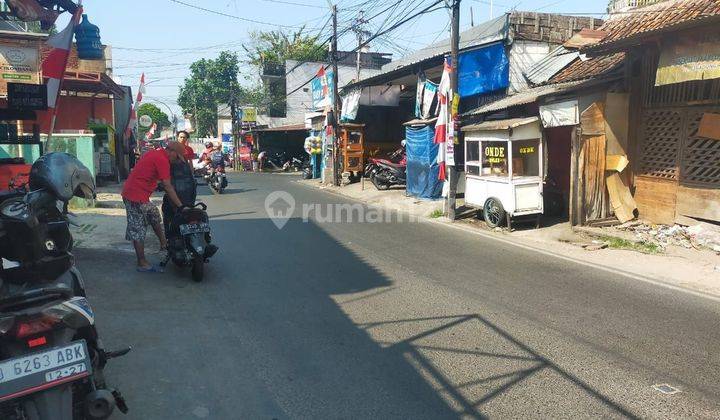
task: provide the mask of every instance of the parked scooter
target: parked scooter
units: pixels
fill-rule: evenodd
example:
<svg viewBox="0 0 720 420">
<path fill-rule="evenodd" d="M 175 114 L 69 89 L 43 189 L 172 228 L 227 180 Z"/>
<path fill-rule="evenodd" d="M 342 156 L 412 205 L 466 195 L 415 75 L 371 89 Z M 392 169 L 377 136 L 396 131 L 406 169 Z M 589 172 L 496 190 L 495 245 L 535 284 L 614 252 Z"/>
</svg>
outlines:
<svg viewBox="0 0 720 420">
<path fill-rule="evenodd" d="M 368 177 L 378 190 L 386 190 L 395 185 L 405 185 L 406 181 L 406 166 L 405 139 L 401 143 L 401 147 L 391 154 L 388 159 L 374 158 L 369 158 L 369 161 L 365 168 L 364 176 Z"/>
<path fill-rule="evenodd" d="M 161 263 L 164 268 L 171 259 L 177 267 L 191 267 L 193 281 L 199 282 L 203 280 L 204 274 L 204 264 L 217 252 L 218 247 L 211 243 L 211 236 L 208 216 L 206 212 L 207 208 L 205 204 L 200 202 L 196 203 L 196 185 L 192 172 L 186 164 L 180 163 L 171 165 L 171 179 L 176 192 L 184 206 L 174 210 L 167 195 L 163 199 L 163 211 L 166 237 L 168 242 L 168 253 Z"/>
<path fill-rule="evenodd" d="M 29 192 L 11 191 L 0 196 L 0 256 L 4 259 L 0 271 L 0 419 L 37 419 L 41 420 L 104 419 L 110 416 L 116 407 L 125 414 L 128 409 L 119 391 L 107 387 L 103 373 L 108 360 L 129 353 L 129 348 L 119 351 L 106 351 L 97 333 L 93 311 L 86 297 L 83 278 L 76 267 L 71 253 L 73 241 L 68 225 L 67 204 L 73 196 L 93 197 L 95 185 L 92 175 L 75 157 L 64 153 L 49 153 L 33 163 L 29 178 Z"/>
</svg>

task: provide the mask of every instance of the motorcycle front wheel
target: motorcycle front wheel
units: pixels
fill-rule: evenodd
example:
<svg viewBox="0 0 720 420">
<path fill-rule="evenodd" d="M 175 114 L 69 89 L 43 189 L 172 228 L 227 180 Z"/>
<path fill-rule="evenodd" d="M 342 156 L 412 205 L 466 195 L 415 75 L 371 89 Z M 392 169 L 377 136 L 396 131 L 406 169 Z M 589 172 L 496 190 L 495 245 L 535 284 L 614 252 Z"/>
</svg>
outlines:
<svg viewBox="0 0 720 420">
<path fill-rule="evenodd" d="M 198 255 L 193 258 L 192 266 L 191 273 L 192 271 L 192 277 L 195 282 L 202 282 L 204 275 L 204 258 Z"/>
<path fill-rule="evenodd" d="M 382 182 L 377 179 L 377 176 L 373 176 L 375 175 L 371 176 L 371 181 L 375 187 L 379 190 L 385 190 L 389 189 L 390 185 L 382 183 Z"/>
</svg>

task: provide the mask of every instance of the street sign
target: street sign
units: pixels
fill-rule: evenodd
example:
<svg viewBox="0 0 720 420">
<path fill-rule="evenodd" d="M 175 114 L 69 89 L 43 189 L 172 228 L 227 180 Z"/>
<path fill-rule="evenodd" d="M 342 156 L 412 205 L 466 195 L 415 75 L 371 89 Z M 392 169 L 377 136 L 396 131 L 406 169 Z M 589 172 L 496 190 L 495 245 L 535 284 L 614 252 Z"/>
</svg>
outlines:
<svg viewBox="0 0 720 420">
<path fill-rule="evenodd" d="M 139 117 L 139 125 L 146 128 L 151 126 L 153 122 L 152 118 L 148 115 L 143 115 Z"/>
<path fill-rule="evenodd" d="M 8 83 L 8 106 L 10 109 L 23 110 L 45 110 L 48 108 L 47 99 L 47 85 L 40 85 L 20 83 Z"/>
</svg>

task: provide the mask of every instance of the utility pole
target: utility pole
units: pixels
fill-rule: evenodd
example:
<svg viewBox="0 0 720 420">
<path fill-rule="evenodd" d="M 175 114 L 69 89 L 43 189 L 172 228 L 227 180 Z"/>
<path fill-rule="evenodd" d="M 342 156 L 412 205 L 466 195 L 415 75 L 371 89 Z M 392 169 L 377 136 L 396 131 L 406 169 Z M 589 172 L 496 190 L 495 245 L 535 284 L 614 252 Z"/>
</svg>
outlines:
<svg viewBox="0 0 720 420">
<path fill-rule="evenodd" d="M 459 39 L 460 0 L 453 0 L 452 9 L 451 34 L 451 68 L 450 77 L 452 96 L 452 100 L 449 106 L 450 115 L 449 118 L 453 132 L 452 140 L 453 144 L 452 149 L 454 153 L 454 147 L 458 142 L 458 129 L 455 119 L 456 115 L 453 115 L 454 102 L 460 98 L 455 96 L 459 94 L 458 87 L 458 61 Z M 446 205 L 447 209 L 446 213 L 448 218 L 453 222 L 456 218 L 456 196 L 458 180 L 458 176 L 453 155 L 452 160 L 453 165 L 448 165 L 448 179 L 449 187 Z"/>
<path fill-rule="evenodd" d="M 356 34 L 358 44 L 356 56 L 356 81 L 359 81 L 361 77 L 360 71 L 361 69 L 361 59 L 362 55 L 363 41 L 365 36 L 371 36 L 371 33 L 363 29 L 363 25 L 368 22 L 364 19 L 364 11 L 361 10 L 354 24 L 352 29 Z"/>
<path fill-rule="evenodd" d="M 332 103 L 333 121 L 332 119 L 334 140 L 333 143 L 333 183 L 336 187 L 340 185 L 340 167 L 339 144 L 339 101 L 338 92 L 337 39 L 337 7 L 334 3 L 332 6 L 333 34 L 331 45 L 331 59 L 333 75 L 332 77 L 333 81 Z"/>
</svg>

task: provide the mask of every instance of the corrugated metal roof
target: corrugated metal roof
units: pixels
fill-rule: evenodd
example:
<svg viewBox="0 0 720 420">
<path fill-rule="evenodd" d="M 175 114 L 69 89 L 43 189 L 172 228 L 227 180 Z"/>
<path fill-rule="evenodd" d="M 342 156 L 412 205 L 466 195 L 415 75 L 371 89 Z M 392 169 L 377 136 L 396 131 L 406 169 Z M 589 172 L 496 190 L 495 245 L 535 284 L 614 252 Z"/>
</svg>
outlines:
<svg viewBox="0 0 720 420">
<path fill-rule="evenodd" d="M 551 78 L 579 57 L 579 52 L 575 50 L 571 50 L 561 46 L 551 52 L 545 57 L 534 64 L 526 71 L 524 75 L 532 84 L 537 85 L 547 82 Z"/>
<path fill-rule="evenodd" d="M 482 123 L 465 126 L 461 128 L 461 131 L 485 131 L 506 130 L 535 122 L 540 119 L 536 116 L 532 116 L 533 117 L 515 118 L 502 120 L 486 121 Z"/>
<path fill-rule="evenodd" d="M 615 51 L 620 50 L 629 43 L 647 36 L 662 32 L 711 22 L 716 20 L 720 21 L 720 0 L 672 0 L 634 9 L 628 12 L 615 14 L 598 29 L 610 33 L 599 42 L 585 48 L 588 52 Z"/>
<path fill-rule="evenodd" d="M 466 112 L 461 116 L 470 116 L 483 114 L 503 110 L 515 106 L 531 103 L 537 101 L 540 97 L 554 93 L 560 92 L 579 85 L 581 82 L 574 82 L 559 84 L 538 86 L 487 104 Z"/>
<path fill-rule="evenodd" d="M 462 50 L 506 39 L 508 34 L 509 22 L 509 15 L 505 14 L 499 17 L 478 25 L 460 33 L 459 49 Z M 450 53 L 450 38 L 440 41 L 418 50 L 404 57 L 384 65 L 381 74 L 410 65 L 419 63 L 428 59 L 445 55 Z"/>
<path fill-rule="evenodd" d="M 560 83 L 599 77 L 607 74 L 614 70 L 619 68 L 623 63 L 625 55 L 624 53 L 616 53 L 608 55 L 596 57 L 584 60 L 579 59 L 572 63 L 550 79 L 550 83 Z"/>
</svg>

